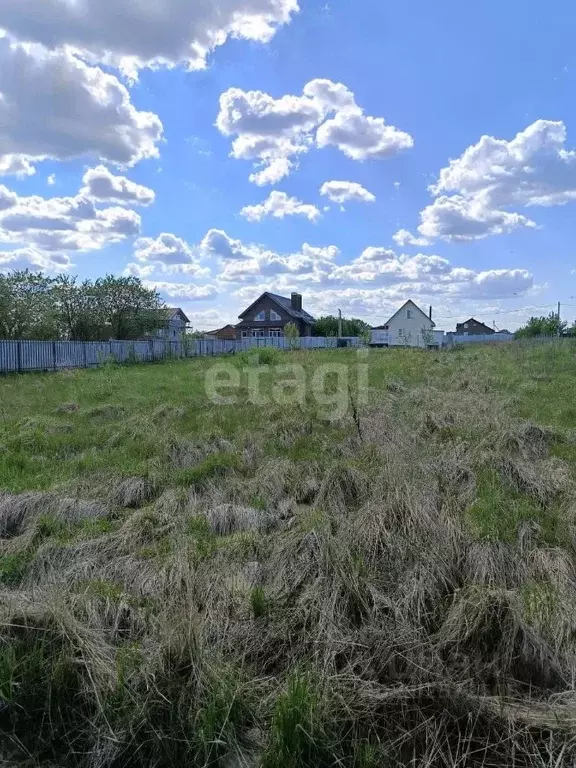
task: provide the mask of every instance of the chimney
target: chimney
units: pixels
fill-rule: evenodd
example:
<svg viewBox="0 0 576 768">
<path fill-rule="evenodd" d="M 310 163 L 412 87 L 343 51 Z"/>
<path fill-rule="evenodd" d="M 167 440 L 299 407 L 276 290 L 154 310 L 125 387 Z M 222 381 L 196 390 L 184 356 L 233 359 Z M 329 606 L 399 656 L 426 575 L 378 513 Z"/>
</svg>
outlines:
<svg viewBox="0 0 576 768">
<path fill-rule="evenodd" d="M 302 310 L 302 298 L 301 294 L 293 292 L 291 295 L 291 305 L 293 310 L 301 312 Z"/>
<path fill-rule="evenodd" d="M 433 316 L 433 309 L 431 305 L 430 304 L 429 311 L 429 318 L 432 322 Z"/>
</svg>

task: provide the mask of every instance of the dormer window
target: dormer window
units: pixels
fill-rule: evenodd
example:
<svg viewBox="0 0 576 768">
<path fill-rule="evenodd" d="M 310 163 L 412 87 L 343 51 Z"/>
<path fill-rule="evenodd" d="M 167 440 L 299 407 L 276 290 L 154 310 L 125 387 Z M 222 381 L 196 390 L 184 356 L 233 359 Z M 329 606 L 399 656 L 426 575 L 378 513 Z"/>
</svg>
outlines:
<svg viewBox="0 0 576 768">
<path fill-rule="evenodd" d="M 260 312 L 254 317 L 254 321 L 259 322 L 265 322 L 266 320 L 266 313 L 264 310 Z"/>
<path fill-rule="evenodd" d="M 277 321 L 275 322 L 281 321 L 281 317 L 276 311 L 272 310 L 270 310 L 270 320 L 273 321 Z"/>
<path fill-rule="evenodd" d="M 407 319 L 411 319 L 412 317 L 412 311 L 413 310 L 409 309 L 407 311 Z"/>
</svg>

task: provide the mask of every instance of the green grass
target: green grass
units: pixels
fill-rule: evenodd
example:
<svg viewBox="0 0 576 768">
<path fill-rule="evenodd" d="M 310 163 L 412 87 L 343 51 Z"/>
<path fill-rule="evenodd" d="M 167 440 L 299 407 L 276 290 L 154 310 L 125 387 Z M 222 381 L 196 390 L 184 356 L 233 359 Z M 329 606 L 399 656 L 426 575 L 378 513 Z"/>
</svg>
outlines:
<svg viewBox="0 0 576 768">
<path fill-rule="evenodd" d="M 489 345 L 436 353 L 405 349 L 369 351 L 369 402 L 358 402 L 355 350 L 332 350 L 244 355 L 0 378 L 0 522 L 8 533 L 0 542 L 0 730 L 9 736 L 19 758 L 80 766 L 89 760 L 122 768 L 245 765 L 285 768 L 407 766 L 560 765 L 558 755 L 572 760 L 576 735 L 570 704 L 576 672 L 576 634 L 573 626 L 576 562 L 576 344 L 564 341 L 545 344 Z M 322 365 L 349 365 L 343 412 L 316 398 L 309 384 Z M 211 403 L 204 388 L 207 371 L 227 362 L 240 376 L 235 404 Z M 306 388 L 302 402 L 288 405 L 273 401 L 277 383 L 274 364 L 303 365 Z M 261 392 L 251 403 L 248 384 L 257 375 Z M 334 394 L 334 376 L 324 394 Z"/>
</svg>

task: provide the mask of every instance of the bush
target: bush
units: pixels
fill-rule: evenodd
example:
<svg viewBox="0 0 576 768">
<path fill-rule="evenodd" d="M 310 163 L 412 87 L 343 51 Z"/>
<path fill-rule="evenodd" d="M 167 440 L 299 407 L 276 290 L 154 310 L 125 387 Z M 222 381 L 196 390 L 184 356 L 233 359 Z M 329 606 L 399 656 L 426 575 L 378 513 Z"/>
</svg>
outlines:
<svg viewBox="0 0 576 768">
<path fill-rule="evenodd" d="M 275 347 L 263 347 L 261 348 L 255 348 L 243 351 L 237 355 L 236 359 L 241 366 L 273 365 L 278 364 L 281 354 L 280 350 Z"/>
</svg>

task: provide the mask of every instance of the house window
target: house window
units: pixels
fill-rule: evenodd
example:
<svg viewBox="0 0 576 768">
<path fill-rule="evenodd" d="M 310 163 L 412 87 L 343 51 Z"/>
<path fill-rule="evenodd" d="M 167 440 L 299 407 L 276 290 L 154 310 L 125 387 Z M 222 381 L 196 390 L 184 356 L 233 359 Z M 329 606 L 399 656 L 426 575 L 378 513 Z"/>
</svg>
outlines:
<svg viewBox="0 0 576 768">
<path fill-rule="evenodd" d="M 411 319 L 412 317 L 412 310 L 408 309 L 407 312 L 407 319 Z"/>
<path fill-rule="evenodd" d="M 241 333 L 241 338 L 247 338 L 248 336 L 248 331 L 244 330 L 242 330 Z"/>
<path fill-rule="evenodd" d="M 269 332 L 269 336 L 279 338 L 283 336 L 283 333 L 281 329 L 277 328 L 271 328 Z"/>
<path fill-rule="evenodd" d="M 260 312 L 254 317 L 254 321 L 258 322 L 262 322 L 266 321 L 266 313 L 264 310 Z"/>
<path fill-rule="evenodd" d="M 176 330 L 173 330 L 173 337 L 176 338 Z"/>
<path fill-rule="evenodd" d="M 281 317 L 276 311 L 272 310 L 270 310 L 270 321 L 274 321 L 276 322 L 281 321 Z"/>
<path fill-rule="evenodd" d="M 468 329 L 469 327 L 469 323 L 465 323 L 464 326 L 465 329 Z"/>
<path fill-rule="evenodd" d="M 399 337 L 403 337 L 404 335 L 404 329 L 398 329 L 398 335 Z"/>
<path fill-rule="evenodd" d="M 265 333 L 264 329 L 253 329 L 252 332 L 252 337 L 261 338 L 265 336 Z"/>
</svg>

